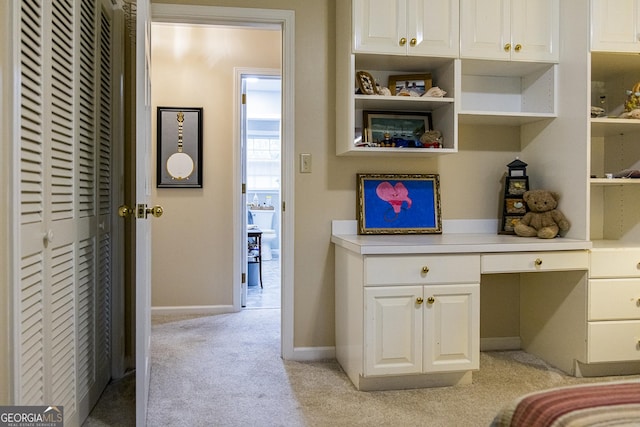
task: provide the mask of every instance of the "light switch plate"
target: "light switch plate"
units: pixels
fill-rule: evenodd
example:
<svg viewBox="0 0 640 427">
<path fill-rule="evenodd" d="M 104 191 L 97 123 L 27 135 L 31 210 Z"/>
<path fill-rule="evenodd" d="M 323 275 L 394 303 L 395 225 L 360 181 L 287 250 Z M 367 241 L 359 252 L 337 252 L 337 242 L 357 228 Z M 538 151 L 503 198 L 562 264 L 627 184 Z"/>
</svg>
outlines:
<svg viewBox="0 0 640 427">
<path fill-rule="evenodd" d="M 301 154 L 300 155 L 300 172 L 303 173 L 311 173 L 312 165 L 312 161 L 311 154 L 309 153 L 303 153 Z"/>
</svg>

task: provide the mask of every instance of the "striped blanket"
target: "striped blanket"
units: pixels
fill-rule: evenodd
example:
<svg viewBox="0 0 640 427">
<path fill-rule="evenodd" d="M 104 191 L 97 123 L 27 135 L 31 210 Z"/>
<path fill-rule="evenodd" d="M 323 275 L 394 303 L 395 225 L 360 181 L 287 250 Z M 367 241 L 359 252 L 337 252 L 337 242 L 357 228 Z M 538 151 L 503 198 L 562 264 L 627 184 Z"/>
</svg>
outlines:
<svg viewBox="0 0 640 427">
<path fill-rule="evenodd" d="M 640 380 L 578 385 L 552 389 L 531 393 L 520 397 L 509 404 L 495 417 L 491 425 L 493 427 L 522 427 L 527 426 L 534 427 L 635 426 L 640 426 Z"/>
</svg>

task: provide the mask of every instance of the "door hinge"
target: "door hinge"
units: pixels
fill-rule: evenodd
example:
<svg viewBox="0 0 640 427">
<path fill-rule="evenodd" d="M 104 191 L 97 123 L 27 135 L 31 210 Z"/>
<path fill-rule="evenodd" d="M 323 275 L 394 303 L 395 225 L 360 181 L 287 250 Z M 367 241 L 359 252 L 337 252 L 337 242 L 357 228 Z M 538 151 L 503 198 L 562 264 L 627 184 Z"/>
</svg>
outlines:
<svg viewBox="0 0 640 427">
<path fill-rule="evenodd" d="M 246 184 L 244 183 L 242 183 L 242 190 L 241 188 L 242 194 L 246 194 Z"/>
<path fill-rule="evenodd" d="M 246 105 L 246 95 L 244 92 L 242 95 L 242 99 L 241 101 L 242 105 Z"/>
<path fill-rule="evenodd" d="M 286 202 L 282 201 L 282 212 L 285 212 L 286 208 L 285 203 Z"/>
<path fill-rule="evenodd" d="M 246 283 L 246 273 L 242 273 L 241 278 L 241 283 L 244 283 L 242 284 Z"/>
</svg>

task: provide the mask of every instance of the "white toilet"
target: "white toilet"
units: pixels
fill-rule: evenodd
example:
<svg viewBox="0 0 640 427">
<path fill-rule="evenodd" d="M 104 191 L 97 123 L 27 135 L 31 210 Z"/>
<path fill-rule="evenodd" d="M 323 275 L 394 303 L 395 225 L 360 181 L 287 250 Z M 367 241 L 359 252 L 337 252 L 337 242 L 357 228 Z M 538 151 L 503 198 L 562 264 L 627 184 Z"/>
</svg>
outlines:
<svg viewBox="0 0 640 427">
<path fill-rule="evenodd" d="M 249 212 L 251 213 L 253 224 L 258 226 L 258 227 L 262 232 L 262 260 L 267 261 L 273 258 L 271 246 L 273 241 L 276 239 L 276 233 L 273 227 L 273 219 L 275 211 L 274 209 L 269 210 L 267 209 L 250 209 Z"/>
</svg>

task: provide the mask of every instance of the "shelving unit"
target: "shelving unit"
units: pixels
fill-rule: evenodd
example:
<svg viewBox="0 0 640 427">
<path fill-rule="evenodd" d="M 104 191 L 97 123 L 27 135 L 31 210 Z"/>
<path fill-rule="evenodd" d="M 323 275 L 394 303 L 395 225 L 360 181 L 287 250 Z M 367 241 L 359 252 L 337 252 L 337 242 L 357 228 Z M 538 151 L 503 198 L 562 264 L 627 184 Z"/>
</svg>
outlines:
<svg viewBox="0 0 640 427">
<path fill-rule="evenodd" d="M 365 156 L 374 155 L 419 157 L 458 153 L 458 124 L 520 126 L 539 121 L 552 120 L 557 117 L 557 58 L 543 55 L 540 63 L 510 60 L 460 59 L 458 53 L 450 49 L 442 51 L 432 48 L 433 56 L 426 56 L 430 50 L 412 48 L 389 50 L 394 40 L 388 31 L 380 31 L 369 28 L 379 16 L 371 10 L 367 0 L 353 0 L 358 12 L 354 12 L 351 1 L 339 2 L 336 6 L 336 26 L 337 30 L 336 59 L 337 72 L 336 87 L 336 156 Z M 433 129 L 441 132 L 443 137 L 442 148 L 392 148 L 355 146 L 356 133 L 363 130 L 363 111 L 390 111 L 431 112 Z M 380 86 L 388 86 L 388 76 L 431 73 L 433 85 L 447 91 L 445 98 L 416 98 L 370 95 L 356 95 L 355 90 L 355 75 L 357 71 L 368 71 Z M 450 38 L 441 32 L 436 32 L 443 46 L 449 46 L 450 42 L 459 38 L 458 25 L 450 24 Z M 550 0 L 540 8 L 551 11 L 550 23 L 541 26 L 555 28 L 558 6 L 555 0 Z M 429 6 L 443 7 L 457 18 L 457 2 L 449 3 L 428 2 Z M 391 10 L 402 16 L 411 15 L 403 2 L 398 2 Z M 353 15 L 369 9 L 371 23 Z M 367 35 L 367 46 L 362 48 L 356 39 Z M 370 29 L 366 32 L 359 25 Z M 547 17 L 544 12 L 539 17 Z M 556 53 L 554 43 L 551 48 Z"/>
<path fill-rule="evenodd" d="M 337 93 L 339 110 L 345 113 L 339 115 L 336 149 L 336 155 L 374 155 L 378 154 L 393 155 L 428 156 L 457 152 L 457 131 L 455 74 L 456 60 L 448 58 L 437 58 L 363 54 L 349 54 L 347 63 L 351 64 L 344 81 L 336 82 L 340 89 Z M 443 136 L 443 148 L 406 148 L 358 147 L 354 146 L 355 128 L 364 129 L 363 112 L 369 110 L 390 111 L 431 112 L 433 128 L 440 131 Z M 355 94 L 355 73 L 361 70 L 369 72 L 380 86 L 387 86 L 389 76 L 425 73 L 431 73 L 433 86 L 438 86 L 448 93 L 443 98 L 407 97 Z"/>
<path fill-rule="evenodd" d="M 608 111 L 608 117 L 590 119 L 590 175 L 595 177 L 590 179 L 590 237 L 596 246 L 598 241 L 618 242 L 620 246 L 632 244 L 640 247 L 640 229 L 637 213 L 640 209 L 640 179 L 630 178 L 605 179 L 605 174 L 614 174 L 625 169 L 640 169 L 640 120 L 617 118 L 624 110 L 624 103 L 627 97 L 626 90 L 631 88 L 640 78 L 640 58 L 637 54 L 601 52 L 592 52 L 591 57 L 591 105 L 598 105 L 600 96 L 606 96 Z"/>
</svg>

